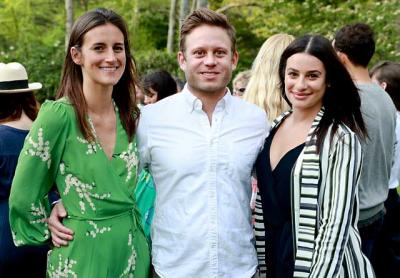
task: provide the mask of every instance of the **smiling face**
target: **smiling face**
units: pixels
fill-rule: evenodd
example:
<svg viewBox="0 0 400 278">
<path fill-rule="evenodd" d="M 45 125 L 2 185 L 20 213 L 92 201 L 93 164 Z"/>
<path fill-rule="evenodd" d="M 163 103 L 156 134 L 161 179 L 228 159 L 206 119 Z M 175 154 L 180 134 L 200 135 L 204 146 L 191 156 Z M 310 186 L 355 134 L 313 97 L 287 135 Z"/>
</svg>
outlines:
<svg viewBox="0 0 400 278">
<path fill-rule="evenodd" d="M 98 26 L 88 31 L 84 36 L 82 47 L 71 47 L 71 55 L 75 63 L 81 66 L 84 85 L 94 86 L 111 87 L 117 84 L 124 72 L 126 63 L 126 58 L 123 33 L 115 26 L 109 23 L 107 24 Z"/>
<path fill-rule="evenodd" d="M 236 67 L 238 60 L 238 55 L 236 51 L 232 53 L 231 41 L 227 33 L 223 28 L 209 25 L 202 25 L 192 30 L 186 37 L 185 44 L 185 52 L 178 52 L 178 60 L 181 68 L 185 73 L 186 78 L 189 89 L 195 96 L 223 95 L 226 91 L 226 87 L 231 78 L 232 72 Z"/>
<path fill-rule="evenodd" d="M 286 96 L 291 103 L 294 111 L 296 110 L 309 111 L 312 113 L 316 113 L 321 109 L 323 98 L 326 88 L 326 71 L 322 62 L 314 56 L 304 53 L 296 53 L 288 58 L 287 61 L 284 80 L 285 84 L 285 90 Z"/>
</svg>

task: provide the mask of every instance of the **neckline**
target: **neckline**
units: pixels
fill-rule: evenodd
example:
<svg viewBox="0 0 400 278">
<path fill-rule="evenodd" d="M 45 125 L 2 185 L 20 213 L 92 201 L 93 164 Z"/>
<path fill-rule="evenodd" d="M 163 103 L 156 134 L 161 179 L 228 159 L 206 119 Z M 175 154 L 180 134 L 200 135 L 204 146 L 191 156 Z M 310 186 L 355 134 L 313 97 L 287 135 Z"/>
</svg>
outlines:
<svg viewBox="0 0 400 278">
<path fill-rule="evenodd" d="M 112 149 L 111 157 L 108 157 L 99 139 L 97 134 L 92 120 L 90 116 L 88 114 L 87 116 L 88 122 L 94 137 L 95 143 L 96 143 L 106 159 L 110 162 L 113 160 L 113 157 L 116 152 L 118 141 L 118 127 L 119 115 L 118 111 L 119 111 L 114 100 L 112 99 L 115 115 L 115 136 L 114 145 Z"/>
<path fill-rule="evenodd" d="M 273 128 L 275 129 L 271 130 L 270 134 L 267 139 L 268 140 L 268 144 L 267 153 L 268 164 L 272 174 L 278 167 L 288 154 L 294 151 L 298 148 L 300 147 L 304 148 L 306 142 L 304 142 L 294 147 L 289 150 L 283 155 L 275 166 L 274 169 L 271 164 L 270 154 L 272 142 L 277 130 L 277 128 Z"/>
<path fill-rule="evenodd" d="M 299 148 L 304 148 L 305 144 L 305 142 L 302 143 L 296 146 L 289 150 L 283 155 L 273 169 L 271 165 L 270 154 L 270 150 L 271 148 L 269 148 L 268 161 L 269 159 L 269 165 L 272 173 L 275 172 L 276 169 L 279 168 L 280 165 L 285 158 L 291 153 L 295 151 Z M 271 143 L 270 146 L 271 147 Z"/>
</svg>

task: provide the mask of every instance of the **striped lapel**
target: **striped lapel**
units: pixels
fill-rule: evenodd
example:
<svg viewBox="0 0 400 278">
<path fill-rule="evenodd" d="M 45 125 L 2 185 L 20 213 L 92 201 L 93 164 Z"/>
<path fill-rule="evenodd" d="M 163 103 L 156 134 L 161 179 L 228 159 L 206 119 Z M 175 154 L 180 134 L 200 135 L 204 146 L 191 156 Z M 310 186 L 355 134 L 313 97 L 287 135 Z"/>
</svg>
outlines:
<svg viewBox="0 0 400 278">
<path fill-rule="evenodd" d="M 271 129 L 272 131 L 275 128 L 277 128 L 283 120 L 285 118 L 290 114 L 292 113 L 292 110 L 290 110 L 285 112 L 284 112 L 281 114 L 272 122 Z"/>
<path fill-rule="evenodd" d="M 316 138 L 314 135 L 315 130 L 319 124 L 324 113 L 323 107 L 316 116 L 306 139 L 305 146 L 296 163 L 293 169 L 291 185 L 292 193 L 292 209 L 293 235 L 295 259 L 294 273 L 294 277 L 308 277 L 311 268 L 313 252 L 315 243 L 315 235 L 317 227 L 318 198 L 320 173 L 320 158 L 317 152 Z"/>
</svg>

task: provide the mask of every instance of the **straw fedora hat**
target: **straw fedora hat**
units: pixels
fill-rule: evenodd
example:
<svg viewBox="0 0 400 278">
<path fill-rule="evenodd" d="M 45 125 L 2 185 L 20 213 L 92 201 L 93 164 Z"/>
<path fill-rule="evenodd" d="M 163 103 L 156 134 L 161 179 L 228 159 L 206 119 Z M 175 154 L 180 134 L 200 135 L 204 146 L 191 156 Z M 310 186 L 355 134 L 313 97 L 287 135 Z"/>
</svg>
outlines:
<svg viewBox="0 0 400 278">
<path fill-rule="evenodd" d="M 25 68 L 22 64 L 15 62 L 6 64 L 4 63 L 0 63 L 0 93 L 13 93 L 28 92 L 38 90 L 42 88 L 42 83 L 28 83 L 28 76 Z"/>
</svg>

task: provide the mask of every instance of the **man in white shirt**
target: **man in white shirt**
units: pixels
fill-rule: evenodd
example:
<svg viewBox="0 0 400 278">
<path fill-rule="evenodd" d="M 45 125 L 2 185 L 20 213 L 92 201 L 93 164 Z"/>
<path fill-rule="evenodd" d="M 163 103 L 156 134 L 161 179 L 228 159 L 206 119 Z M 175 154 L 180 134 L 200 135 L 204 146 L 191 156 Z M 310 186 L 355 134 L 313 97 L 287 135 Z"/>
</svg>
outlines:
<svg viewBox="0 0 400 278">
<path fill-rule="evenodd" d="M 137 135 L 141 163 L 149 168 L 153 176 L 157 194 L 155 205 L 155 212 L 152 228 L 152 261 L 157 276 L 164 277 L 251 277 L 256 273 L 257 261 L 256 252 L 254 247 L 250 205 L 251 189 L 251 169 L 269 129 L 264 112 L 253 105 L 232 97 L 227 87 L 238 61 L 238 56 L 235 46 L 235 31 L 224 16 L 207 9 L 202 9 L 194 12 L 183 22 L 181 30 L 180 50 L 178 54 L 179 65 L 185 73 L 187 83 L 181 93 L 143 108 Z"/>
<path fill-rule="evenodd" d="M 151 234 L 152 242 L 152 261 L 156 277 L 172 278 L 207 278 L 212 277 L 249 278 L 255 275 L 257 266 L 257 257 L 254 245 L 250 206 L 251 190 L 251 170 L 269 129 L 265 112 L 256 106 L 245 102 L 232 96 L 227 86 L 238 61 L 238 54 L 235 47 L 235 31 L 224 15 L 205 9 L 200 9 L 189 15 L 182 25 L 181 30 L 180 50 L 178 54 L 179 65 L 185 73 L 187 83 L 182 92 L 142 108 L 140 121 L 137 134 L 138 146 L 142 167 L 148 167 L 153 176 L 157 194 Z"/>
</svg>

